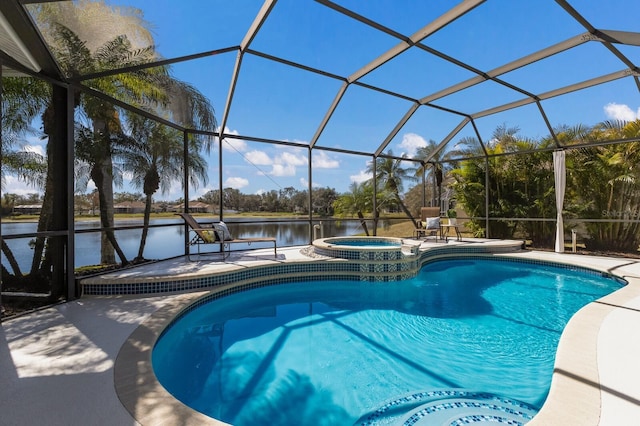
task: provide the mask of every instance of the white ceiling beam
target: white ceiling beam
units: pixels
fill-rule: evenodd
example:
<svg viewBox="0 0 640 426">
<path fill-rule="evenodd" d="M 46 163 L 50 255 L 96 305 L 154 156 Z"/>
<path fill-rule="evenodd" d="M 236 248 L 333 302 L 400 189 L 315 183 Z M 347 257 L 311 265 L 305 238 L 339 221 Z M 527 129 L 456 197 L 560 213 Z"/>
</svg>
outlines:
<svg viewBox="0 0 640 426">
<path fill-rule="evenodd" d="M 41 67 L 26 47 L 4 15 L 0 11 L 0 50 L 1 50 L 24 66 L 35 72 L 39 72 Z"/>
</svg>

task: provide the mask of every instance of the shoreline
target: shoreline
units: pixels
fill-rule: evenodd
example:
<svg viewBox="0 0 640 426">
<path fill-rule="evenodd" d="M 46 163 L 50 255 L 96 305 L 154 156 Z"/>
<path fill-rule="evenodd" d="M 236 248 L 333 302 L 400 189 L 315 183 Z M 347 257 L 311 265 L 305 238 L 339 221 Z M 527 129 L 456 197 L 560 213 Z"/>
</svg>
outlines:
<svg viewBox="0 0 640 426">
<path fill-rule="evenodd" d="M 224 218 L 256 218 L 287 219 L 297 220 L 304 219 L 308 219 L 308 215 L 297 215 L 294 213 L 277 213 L 252 212 L 248 213 L 225 213 Z M 4 223 L 37 223 L 39 220 L 39 215 L 24 215 L 20 216 L 4 216 L 0 218 L 0 221 Z M 145 216 L 141 213 L 128 213 L 124 214 L 115 214 L 114 221 L 122 220 L 139 219 L 142 221 Z M 152 213 L 149 219 L 180 219 L 175 213 Z M 100 215 L 79 215 L 74 217 L 75 222 L 100 221 Z M 325 216 L 319 217 L 314 216 L 314 220 L 330 219 L 335 220 L 360 220 L 357 218 L 337 218 L 333 216 L 329 217 Z M 195 217 L 206 217 L 217 218 L 218 216 L 212 213 L 191 213 Z M 402 218 L 391 217 L 390 219 L 402 219 Z"/>
</svg>

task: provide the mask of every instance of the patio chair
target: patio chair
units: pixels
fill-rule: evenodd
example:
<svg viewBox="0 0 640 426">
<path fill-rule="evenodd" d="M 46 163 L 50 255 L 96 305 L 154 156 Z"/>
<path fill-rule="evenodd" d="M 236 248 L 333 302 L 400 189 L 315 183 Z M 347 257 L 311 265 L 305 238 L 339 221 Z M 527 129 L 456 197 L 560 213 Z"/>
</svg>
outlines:
<svg viewBox="0 0 640 426">
<path fill-rule="evenodd" d="M 225 260 L 230 255 L 230 251 L 231 244 L 243 243 L 250 246 L 253 243 L 261 243 L 261 242 L 273 244 L 274 252 L 274 257 L 277 257 L 277 252 L 276 239 L 272 237 L 248 238 L 244 238 L 234 239 L 228 229 L 224 222 L 214 223 L 210 224 L 210 227 L 205 227 L 208 225 L 201 225 L 188 213 L 177 213 L 185 222 L 189 226 L 190 230 L 195 235 L 189 240 L 189 245 L 197 245 L 198 249 L 198 255 L 203 254 L 200 250 L 200 245 L 209 244 L 219 244 L 220 248 L 219 252 Z M 188 257 L 191 261 L 191 254 L 189 253 Z"/>
<path fill-rule="evenodd" d="M 417 238 L 420 238 L 421 236 L 434 235 L 437 243 L 439 236 L 441 237 L 440 214 L 440 207 L 421 207 L 421 218 L 420 227 L 415 230 Z"/>
</svg>

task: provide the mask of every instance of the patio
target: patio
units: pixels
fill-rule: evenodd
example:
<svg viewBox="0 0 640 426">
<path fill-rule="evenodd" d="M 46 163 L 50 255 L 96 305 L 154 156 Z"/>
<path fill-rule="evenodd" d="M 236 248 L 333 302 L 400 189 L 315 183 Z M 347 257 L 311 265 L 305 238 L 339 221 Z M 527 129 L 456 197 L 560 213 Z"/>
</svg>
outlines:
<svg viewBox="0 0 640 426">
<path fill-rule="evenodd" d="M 49 425 L 89 424 L 96 425 L 112 425 L 203 424 L 203 416 L 185 409 L 179 402 L 145 398 L 142 390 L 126 395 L 122 403 L 116 391 L 121 378 L 114 369 L 119 352 L 133 333 L 142 331 L 146 339 L 154 338 L 147 330 L 159 312 L 164 318 L 204 293 L 192 292 L 184 294 L 137 296 L 86 297 L 10 320 L 2 323 L 2 344 L 0 348 L 2 383 L 0 390 L 3 425 L 40 424 L 44 418 Z M 576 424 L 623 425 L 640 415 L 640 367 L 636 361 L 640 348 L 640 340 L 634 326 L 640 321 L 640 261 L 636 260 L 529 251 L 501 255 L 562 262 L 606 271 L 630 281 L 628 286 L 582 309 L 569 323 L 560 342 L 550 396 L 539 415 L 529 425 L 565 425 Z M 202 273 L 212 273 L 216 268 L 247 267 L 264 261 L 256 250 L 246 254 L 236 253 L 229 263 L 198 263 Z M 193 269 L 193 263 L 181 258 L 154 264 L 145 274 L 176 274 L 176 268 Z M 300 247 L 282 248 L 283 262 L 300 261 Z M 138 366 L 138 380 L 150 373 Z M 126 409 L 123 402 L 135 408 L 135 419 Z M 424 243 L 422 248 L 428 250 L 430 244 Z"/>
<path fill-rule="evenodd" d="M 10 425 L 48 424 L 137 425 L 213 423 L 169 398 L 154 379 L 146 357 L 163 323 L 205 290 L 134 296 L 90 296 L 77 293 L 74 272 L 81 265 L 76 252 L 97 252 L 101 264 L 126 264 L 124 253 L 115 258 L 116 235 L 104 246 L 79 247 L 78 216 L 83 210 L 101 214 L 99 225 L 82 232 L 102 238 L 121 230 L 114 219 L 114 185 L 122 179 L 127 191 L 170 189 L 184 211 L 205 211 L 221 222 L 229 211 L 295 215 L 306 227 L 303 240 L 288 240 L 278 225 L 260 236 L 280 235 L 277 259 L 267 250 L 233 254 L 227 261 L 190 262 L 183 256 L 96 277 L 95 283 L 186 281 L 235 270 L 308 261 L 300 252 L 321 222 L 349 220 L 360 226 L 383 221 L 409 222 L 409 218 L 384 217 L 390 212 L 417 210 L 428 205 L 471 225 L 466 235 L 527 239 L 561 252 L 569 232 L 580 232 L 580 243 L 628 245 L 615 253 L 637 252 L 640 231 L 638 175 L 640 131 L 637 3 L 624 0 L 597 2 L 566 0 L 531 2 L 468 0 L 449 3 L 316 1 L 176 2 L 161 8 L 155 1 L 103 2 L 4 0 L 0 1 L 0 96 L 3 103 L 3 180 L 2 197 L 24 191 L 34 173 L 10 172 L 9 154 L 48 153 L 40 159 L 42 203 L 43 226 L 25 231 L 2 231 L 2 239 L 27 254 L 11 267 L 16 278 L 29 269 L 45 272 L 50 291 L 66 302 L 1 322 L 0 423 Z M 601 270 L 627 279 L 630 285 L 580 310 L 567 326 L 560 343 L 549 401 L 531 425 L 625 425 L 640 417 L 640 337 L 640 260 L 523 250 L 499 255 L 557 261 Z M 140 162 L 127 164 L 113 155 L 117 140 L 139 142 L 137 154 L 151 154 L 158 141 L 166 142 L 168 169 L 141 174 Z M 109 165 L 122 161 L 123 176 L 115 176 L 109 167 L 96 167 L 90 179 L 76 175 L 76 163 Z M 163 258 L 188 252 L 187 241 L 170 245 L 178 251 L 158 257 L 141 248 L 139 258 Z M 468 240 L 458 235 L 446 244 L 501 244 L 493 240 Z M 339 211 L 334 202 L 360 194 L 365 198 Z M 565 152 L 572 166 L 566 183 L 563 168 Z M 334 198 L 321 198 L 320 190 L 335 191 Z M 422 243 L 422 251 L 443 246 Z M 104 196 L 99 207 L 91 196 Z"/>
</svg>

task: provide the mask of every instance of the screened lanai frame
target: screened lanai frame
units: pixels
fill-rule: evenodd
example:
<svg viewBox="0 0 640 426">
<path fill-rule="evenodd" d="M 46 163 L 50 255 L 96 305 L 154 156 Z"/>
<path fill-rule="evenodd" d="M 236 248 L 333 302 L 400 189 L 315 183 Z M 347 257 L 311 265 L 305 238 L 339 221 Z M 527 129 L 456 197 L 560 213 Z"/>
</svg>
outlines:
<svg viewBox="0 0 640 426">
<path fill-rule="evenodd" d="M 483 4 L 485 0 L 470 0 L 460 3 L 409 36 L 403 34 L 336 2 L 325 0 L 316 0 L 317 4 L 395 40 L 397 44 L 351 74 L 341 75 L 251 48 L 252 43 L 276 6 L 277 0 L 268 0 L 264 2 L 240 44 L 163 60 L 142 65 L 69 78 L 64 78 L 43 41 L 37 37 L 38 29 L 22 27 L 33 23 L 25 7 L 38 1 L 26 0 L 10 0 L 0 5 L 0 11 L 15 28 L 18 49 L 0 52 L 4 70 L 12 69 L 24 74 L 45 79 L 55 86 L 68 90 L 66 108 L 60 117 L 67 117 L 67 145 L 61 149 L 67 154 L 67 185 L 59 195 L 64 200 L 73 199 L 73 140 L 73 90 L 94 96 L 183 132 L 185 142 L 190 134 L 217 138 L 219 146 L 218 170 L 221 207 L 222 201 L 224 160 L 221 145 L 225 140 L 241 139 L 254 142 L 301 148 L 308 151 L 308 204 L 312 206 L 313 170 L 312 163 L 313 153 L 322 151 L 370 157 L 375 176 L 376 160 L 381 157 L 413 162 L 422 167 L 439 165 L 438 153 L 445 150 L 462 129 L 471 127 L 471 132 L 477 140 L 486 162 L 491 155 L 486 148 L 488 141 L 482 137 L 477 125 L 478 120 L 503 112 L 534 105 L 554 142 L 553 146 L 545 149 L 550 151 L 572 149 L 576 146 L 564 146 L 558 139 L 542 103 L 550 99 L 622 79 L 632 79 L 640 92 L 640 69 L 618 46 L 640 46 L 640 33 L 599 29 L 594 26 L 566 1 L 560 0 L 555 1 L 584 32 L 542 49 L 485 71 L 437 50 L 424 42 L 426 38 L 436 33 Z M 243 63 L 248 57 L 255 57 L 335 81 L 340 86 L 308 144 L 263 137 L 259 135 L 239 135 L 225 132 L 232 108 Z M 226 101 L 219 120 L 219 131 L 189 129 L 113 98 L 86 85 L 88 80 L 165 65 L 170 65 L 235 52 L 236 57 Z M 354 88 L 364 89 L 407 102 L 410 106 L 377 146 L 369 151 L 355 150 L 323 145 L 321 137 L 347 92 Z M 503 76 L 580 46 L 600 44 L 622 64 L 622 69 L 536 94 L 503 80 Z M 469 73 L 472 77 L 416 98 L 365 81 L 372 71 L 384 66 L 411 48 L 416 48 Z M 385 152 L 393 140 L 418 111 L 425 108 L 441 111 L 459 118 L 458 124 L 437 143 L 437 148 L 426 158 L 419 159 L 394 156 Z M 485 83 L 501 86 L 519 95 L 519 99 L 476 111 L 462 111 L 437 103 L 442 99 L 479 86 Z M 73 239 L 73 208 L 66 210 L 66 231 L 56 231 L 54 235 L 67 235 L 66 271 L 74 268 Z M 632 142 L 638 142 L 640 137 L 619 140 L 590 142 L 579 147 Z M 486 190 L 486 214 L 484 218 L 488 232 L 490 220 L 506 218 L 490 218 L 488 212 L 489 194 Z M 187 210 L 189 201 L 189 186 L 186 169 L 184 199 Z M 309 239 L 313 238 L 313 209 L 309 208 Z M 67 274 L 67 288 L 71 298 L 73 293 L 73 277 Z M 527 150 L 496 155 L 527 155 Z M 474 157 L 450 158 L 444 161 L 470 160 Z M 424 198 L 426 183 L 423 176 L 423 206 L 428 202 Z M 188 162 L 186 142 L 183 161 Z M 185 232 L 185 250 L 188 250 L 187 237 Z M 374 180 L 374 211 L 376 201 Z"/>
</svg>

